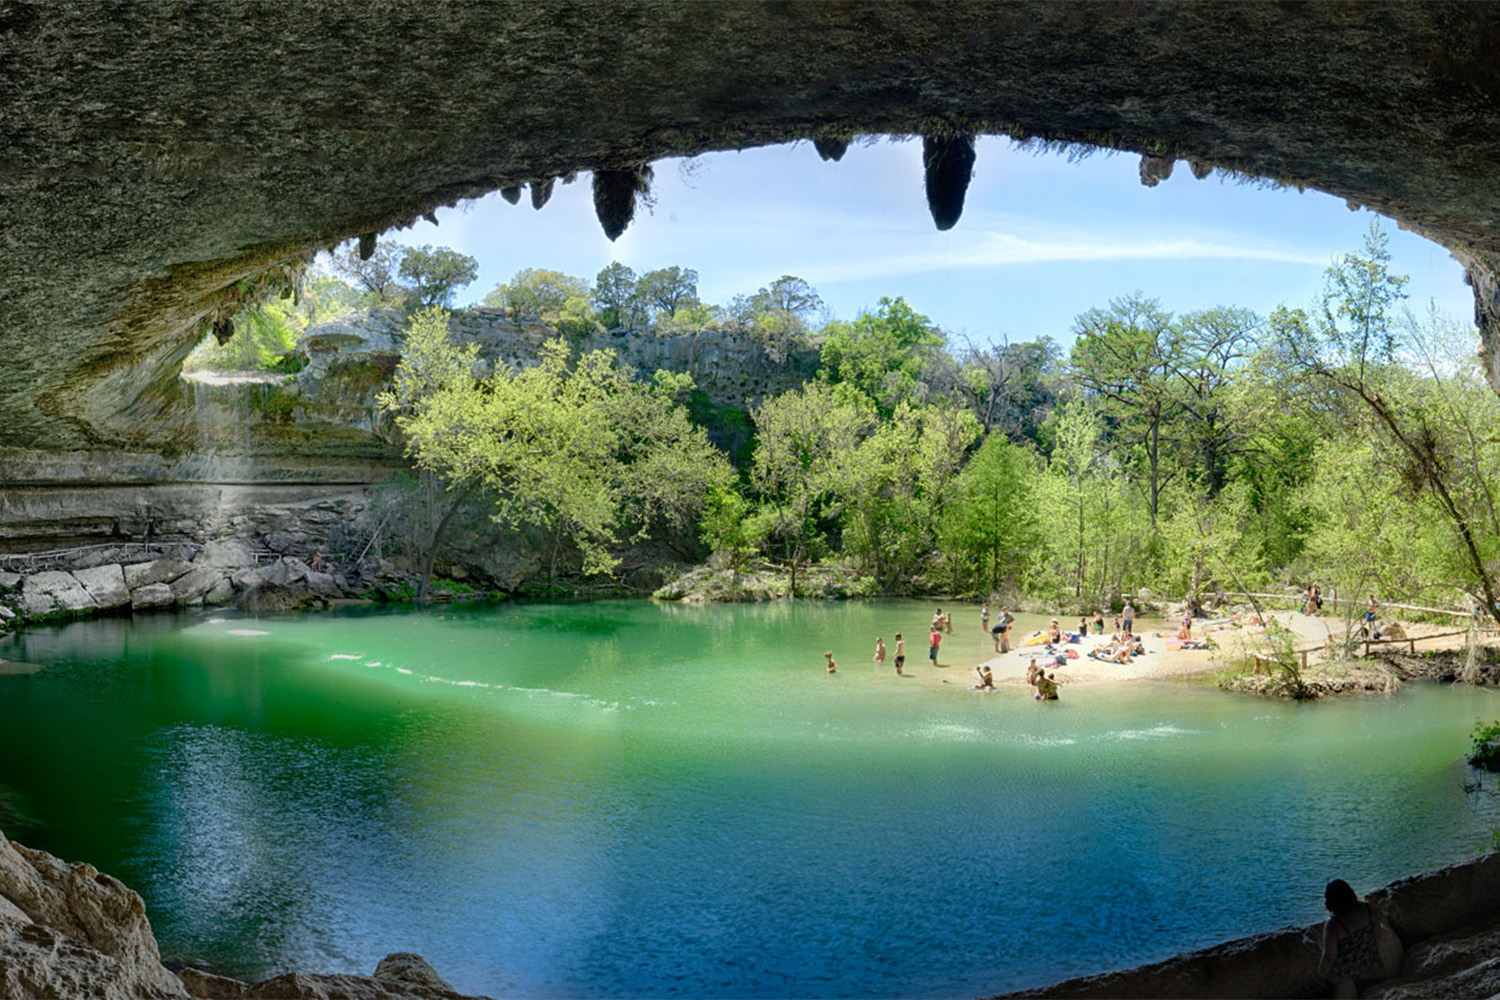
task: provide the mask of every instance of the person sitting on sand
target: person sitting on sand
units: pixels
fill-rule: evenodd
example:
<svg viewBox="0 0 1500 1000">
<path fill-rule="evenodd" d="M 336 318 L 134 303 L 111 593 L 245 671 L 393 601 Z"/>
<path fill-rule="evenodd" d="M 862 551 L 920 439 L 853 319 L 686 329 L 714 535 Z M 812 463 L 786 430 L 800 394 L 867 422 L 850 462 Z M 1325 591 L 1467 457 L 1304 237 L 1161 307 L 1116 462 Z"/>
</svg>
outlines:
<svg viewBox="0 0 1500 1000">
<path fill-rule="evenodd" d="M 1368 904 L 1360 900 L 1348 883 L 1336 878 L 1325 888 L 1325 906 L 1330 915 L 1323 928 L 1320 973 L 1332 988 L 1335 996 L 1357 996 L 1357 992 L 1386 978 L 1386 967 L 1381 955 L 1377 935 L 1380 930 L 1376 914 Z"/>
<path fill-rule="evenodd" d="M 1192 639 L 1192 618 L 1188 615 L 1184 615 L 1176 635 L 1179 640 L 1187 641 Z"/>
<path fill-rule="evenodd" d="M 836 665 L 832 651 L 825 652 L 827 673 L 832 674 L 836 673 Z"/>
<path fill-rule="evenodd" d="M 1095 659 L 1125 665 L 1131 664 L 1131 647 L 1127 644 L 1121 644 L 1117 646 L 1108 646 L 1090 652 L 1089 656 Z"/>
<path fill-rule="evenodd" d="M 981 664 L 975 667 L 975 671 L 979 681 L 972 689 L 977 691 L 992 692 L 994 689 L 994 681 L 992 671 L 988 664 Z"/>
<path fill-rule="evenodd" d="M 1053 618 L 1050 622 L 1047 634 L 1047 643 L 1053 645 L 1062 643 L 1062 634 L 1058 619 Z"/>
<path fill-rule="evenodd" d="M 882 637 L 877 637 L 873 659 L 876 664 L 882 664 L 886 661 L 887 651 Z"/>
<path fill-rule="evenodd" d="M 1097 634 L 1103 635 L 1105 625 L 1104 618 L 1101 611 L 1095 610 L 1093 617 L 1094 629 Z"/>
</svg>

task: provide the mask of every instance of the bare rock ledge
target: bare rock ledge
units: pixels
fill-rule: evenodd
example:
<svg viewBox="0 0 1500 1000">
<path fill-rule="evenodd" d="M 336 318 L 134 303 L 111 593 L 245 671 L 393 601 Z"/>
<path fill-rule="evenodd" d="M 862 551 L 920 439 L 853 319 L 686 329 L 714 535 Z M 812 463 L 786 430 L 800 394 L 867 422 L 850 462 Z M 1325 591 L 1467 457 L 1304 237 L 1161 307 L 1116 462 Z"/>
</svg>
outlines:
<svg viewBox="0 0 1500 1000">
<path fill-rule="evenodd" d="M 163 966 L 141 896 L 115 879 L 84 863 L 68 864 L 48 854 L 13 843 L 0 834 L 0 997 L 15 1000 L 30 998 L 90 998 L 94 1000 L 150 1000 L 191 997 L 254 1000 L 282 998 L 317 1000 L 484 1000 L 459 994 L 420 955 L 393 952 L 380 962 L 372 976 L 290 973 L 252 984 L 189 969 L 177 976 Z"/>
</svg>

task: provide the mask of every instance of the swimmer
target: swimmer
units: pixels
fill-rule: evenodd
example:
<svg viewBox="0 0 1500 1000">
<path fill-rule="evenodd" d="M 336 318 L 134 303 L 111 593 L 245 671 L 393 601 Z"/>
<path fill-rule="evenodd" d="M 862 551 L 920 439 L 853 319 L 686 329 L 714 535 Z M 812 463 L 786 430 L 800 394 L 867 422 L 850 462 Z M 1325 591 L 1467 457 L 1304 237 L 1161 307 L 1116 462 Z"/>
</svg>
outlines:
<svg viewBox="0 0 1500 1000">
<path fill-rule="evenodd" d="M 827 651 L 825 654 L 827 673 L 832 674 L 836 673 L 836 664 L 834 659 L 834 655 L 832 651 Z"/>
</svg>

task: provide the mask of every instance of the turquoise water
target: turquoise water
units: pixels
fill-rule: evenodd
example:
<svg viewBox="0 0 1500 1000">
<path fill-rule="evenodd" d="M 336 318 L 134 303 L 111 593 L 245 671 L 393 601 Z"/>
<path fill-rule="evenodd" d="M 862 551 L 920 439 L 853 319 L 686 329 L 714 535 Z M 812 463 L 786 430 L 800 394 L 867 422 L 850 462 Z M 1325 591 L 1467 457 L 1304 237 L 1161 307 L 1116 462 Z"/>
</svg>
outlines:
<svg viewBox="0 0 1500 1000">
<path fill-rule="evenodd" d="M 1494 691 L 1411 685 L 1396 698 L 1358 697 L 1306 705 L 1262 701 L 1183 682 L 1066 688 L 1060 704 L 1037 705 L 1019 687 L 984 696 L 968 692 L 968 669 L 988 647 L 973 608 L 960 608 L 939 669 L 925 663 L 927 603 L 893 601 L 695 608 L 623 601 L 255 619 L 226 616 L 105 621 L 35 631 L 0 644 L 0 658 L 44 665 L 32 676 L 0 676 L 0 814 L 9 836 L 114 873 L 143 893 L 165 957 L 252 979 L 290 970 L 368 972 L 388 950 L 418 950 L 461 990 L 500 996 L 973 996 L 1136 963 L 1320 915 L 1321 885 L 1337 874 L 1361 889 L 1479 853 L 1500 821 L 1495 804 L 1465 798 L 1463 753 L 1474 718 L 1500 716 Z M 952 684 L 901 678 L 868 662 L 874 637 L 906 632 L 911 670 Z M 826 676 L 821 653 L 832 648 L 840 673 Z"/>
</svg>

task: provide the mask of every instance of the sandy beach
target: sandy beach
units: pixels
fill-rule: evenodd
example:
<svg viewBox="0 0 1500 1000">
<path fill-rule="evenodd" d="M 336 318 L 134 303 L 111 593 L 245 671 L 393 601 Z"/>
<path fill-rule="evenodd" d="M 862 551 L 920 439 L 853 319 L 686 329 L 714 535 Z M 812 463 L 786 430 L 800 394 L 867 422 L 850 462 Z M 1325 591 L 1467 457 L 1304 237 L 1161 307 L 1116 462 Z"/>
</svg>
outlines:
<svg viewBox="0 0 1500 1000">
<path fill-rule="evenodd" d="M 1088 635 L 1080 644 L 1064 644 L 1063 649 L 1077 651 L 1079 656 L 1062 667 L 1051 667 L 1066 692 L 1066 686 L 1122 683 L 1146 680 L 1179 680 L 1207 673 L 1215 673 L 1245 659 L 1261 630 L 1215 624 L 1219 619 L 1194 621 L 1193 636 L 1201 639 L 1207 626 L 1218 648 L 1203 650 L 1167 650 L 1167 636 L 1174 636 L 1180 620 L 1146 618 L 1137 621 L 1137 631 L 1143 638 L 1147 654 L 1134 657 L 1128 665 L 1092 659 L 1087 654 L 1108 644 L 1110 633 Z M 955 614 L 955 634 L 944 639 L 938 668 L 928 664 L 924 629 L 920 644 L 908 643 L 907 673 L 928 684 L 967 687 L 975 683 L 974 667 L 988 662 L 997 686 L 1025 686 L 1025 673 L 1033 648 L 1018 648 L 1014 642 L 1023 640 L 1037 627 L 1035 616 L 1024 616 L 1012 630 L 1013 644 L 1010 652 L 996 655 L 988 634 L 976 627 L 959 631 L 959 614 Z M 1343 634 L 1345 626 L 1343 617 L 1313 616 L 1283 611 L 1272 614 L 1275 621 L 1298 634 L 1298 647 L 1316 645 Z"/>
</svg>

